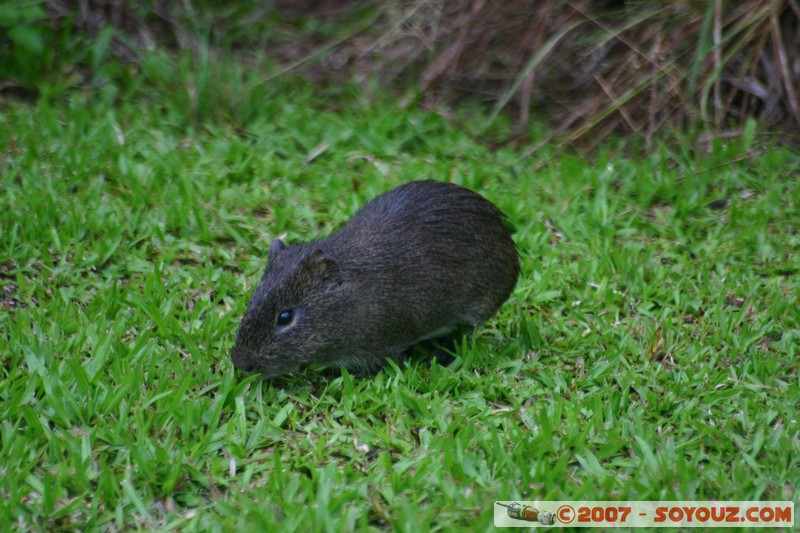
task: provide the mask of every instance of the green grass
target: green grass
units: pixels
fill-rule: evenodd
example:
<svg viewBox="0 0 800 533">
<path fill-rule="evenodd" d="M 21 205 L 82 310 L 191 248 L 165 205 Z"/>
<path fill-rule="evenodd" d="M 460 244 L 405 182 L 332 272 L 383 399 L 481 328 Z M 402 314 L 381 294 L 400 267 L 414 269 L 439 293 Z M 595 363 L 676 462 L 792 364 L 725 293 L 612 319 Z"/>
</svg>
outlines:
<svg viewBox="0 0 800 533">
<path fill-rule="evenodd" d="M 800 154 L 785 147 L 751 157 L 750 139 L 714 143 L 702 156 L 662 148 L 624 158 L 609 147 L 591 160 L 544 150 L 527 159 L 510 150 L 490 151 L 436 115 L 402 110 L 390 99 L 368 102 L 351 87 L 325 91 L 287 80 L 264 84 L 236 68 L 215 82 L 213 65 L 190 78 L 187 64 L 152 55 L 128 87 L 108 85 L 43 100 L 35 105 L 0 101 L 0 145 L 4 148 L 0 189 L 0 322 L 3 375 L 0 384 L 0 530 L 139 529 L 229 530 L 277 523 L 296 530 L 399 529 L 491 529 L 495 499 L 799 499 L 800 455 L 798 348 L 800 337 Z M 303 240 L 331 232 L 370 198 L 401 183 L 422 177 L 453 181 L 479 191 L 513 218 L 524 271 L 513 296 L 496 317 L 458 347 L 456 361 L 447 368 L 419 360 L 387 367 L 373 377 L 310 372 L 266 383 L 235 374 L 227 355 L 272 238 Z M 717 200 L 730 200 L 722 210 L 708 206 Z"/>
</svg>

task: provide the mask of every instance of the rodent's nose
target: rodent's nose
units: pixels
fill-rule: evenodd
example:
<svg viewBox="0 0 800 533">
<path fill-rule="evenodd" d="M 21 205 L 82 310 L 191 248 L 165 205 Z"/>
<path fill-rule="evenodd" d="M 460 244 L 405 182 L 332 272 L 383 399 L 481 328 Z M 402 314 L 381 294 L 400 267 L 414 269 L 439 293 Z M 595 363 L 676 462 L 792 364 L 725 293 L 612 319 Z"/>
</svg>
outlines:
<svg viewBox="0 0 800 533">
<path fill-rule="evenodd" d="M 231 350 L 231 354 L 230 354 L 233 365 L 236 369 L 246 373 L 251 373 L 255 371 L 255 367 L 248 356 L 235 348 Z"/>
<path fill-rule="evenodd" d="M 234 368 L 245 373 L 251 373 L 254 371 L 254 367 L 252 365 L 245 363 L 239 363 L 237 364 L 234 360 Z"/>
</svg>

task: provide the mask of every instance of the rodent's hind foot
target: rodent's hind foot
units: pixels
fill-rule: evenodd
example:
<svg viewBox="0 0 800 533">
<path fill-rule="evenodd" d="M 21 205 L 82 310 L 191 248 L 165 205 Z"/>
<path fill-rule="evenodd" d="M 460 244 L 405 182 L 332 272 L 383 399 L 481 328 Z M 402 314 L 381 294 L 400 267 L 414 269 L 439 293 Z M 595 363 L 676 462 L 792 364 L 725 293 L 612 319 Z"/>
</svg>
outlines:
<svg viewBox="0 0 800 533">
<path fill-rule="evenodd" d="M 438 365 L 443 366 L 449 366 L 456 358 L 456 349 L 465 336 L 471 336 L 475 328 L 472 326 L 460 326 L 447 335 L 423 341 L 412 347 L 413 353 L 423 353 L 423 357 L 428 361 L 435 360 Z"/>
<path fill-rule="evenodd" d="M 369 378 L 380 372 L 384 365 L 380 362 L 360 362 L 357 364 L 350 363 L 337 367 L 337 372 L 341 372 L 340 368 L 344 367 L 352 375 L 362 378 Z"/>
<path fill-rule="evenodd" d="M 430 359 L 436 361 L 437 365 L 442 366 L 448 366 L 455 361 L 456 357 L 455 353 L 444 349 L 440 347 L 436 348 L 431 352 Z"/>
</svg>

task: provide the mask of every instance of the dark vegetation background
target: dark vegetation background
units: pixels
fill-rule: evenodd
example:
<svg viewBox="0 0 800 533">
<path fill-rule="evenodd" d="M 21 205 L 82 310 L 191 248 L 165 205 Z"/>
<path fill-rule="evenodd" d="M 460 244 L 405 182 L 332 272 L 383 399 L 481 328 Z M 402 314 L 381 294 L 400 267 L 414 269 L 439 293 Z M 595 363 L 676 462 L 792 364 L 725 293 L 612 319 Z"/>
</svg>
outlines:
<svg viewBox="0 0 800 533">
<path fill-rule="evenodd" d="M 415 0 L 400 2 L 373 0 L 319 0 L 231 1 L 103 0 L 53 1 L 0 1 L 0 95 L 33 98 L 58 94 L 63 88 L 110 84 L 124 90 L 124 78 L 137 76 L 145 50 L 190 50 L 198 61 L 212 61 L 233 55 L 261 72 L 263 82 L 292 71 L 326 84 L 356 80 L 367 87 L 393 88 L 404 103 L 432 108 L 452 119 L 470 122 L 451 110 L 465 102 L 489 106 L 492 112 L 483 124 L 468 124 L 472 133 L 496 143 L 527 139 L 532 129 L 544 132 L 529 151 L 548 141 L 590 150 L 611 133 L 641 134 L 649 145 L 660 132 L 683 131 L 701 150 L 711 138 L 737 135 L 751 116 L 767 131 L 795 143 L 800 126 L 800 0 L 690 1 L 550 0 Z M 493 122 L 500 112 L 513 115 L 514 128 L 492 133 Z M 238 105 L 233 97 L 222 109 Z M 119 68 L 109 69 L 110 58 Z"/>
</svg>

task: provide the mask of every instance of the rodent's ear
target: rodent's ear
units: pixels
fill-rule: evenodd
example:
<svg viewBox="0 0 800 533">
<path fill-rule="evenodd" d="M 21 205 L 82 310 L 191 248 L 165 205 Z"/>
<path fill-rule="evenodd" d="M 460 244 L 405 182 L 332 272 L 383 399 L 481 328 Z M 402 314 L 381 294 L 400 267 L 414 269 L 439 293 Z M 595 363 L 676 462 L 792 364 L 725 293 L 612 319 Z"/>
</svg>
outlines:
<svg viewBox="0 0 800 533">
<path fill-rule="evenodd" d="M 281 239 L 275 239 L 270 246 L 268 253 L 268 261 L 272 261 L 276 254 L 286 248 L 286 246 Z"/>
<path fill-rule="evenodd" d="M 340 268 L 336 260 L 328 256 L 320 249 L 315 249 L 306 259 L 306 265 L 312 275 L 320 276 L 322 279 L 335 281 L 340 279 L 341 273 Z"/>
</svg>

